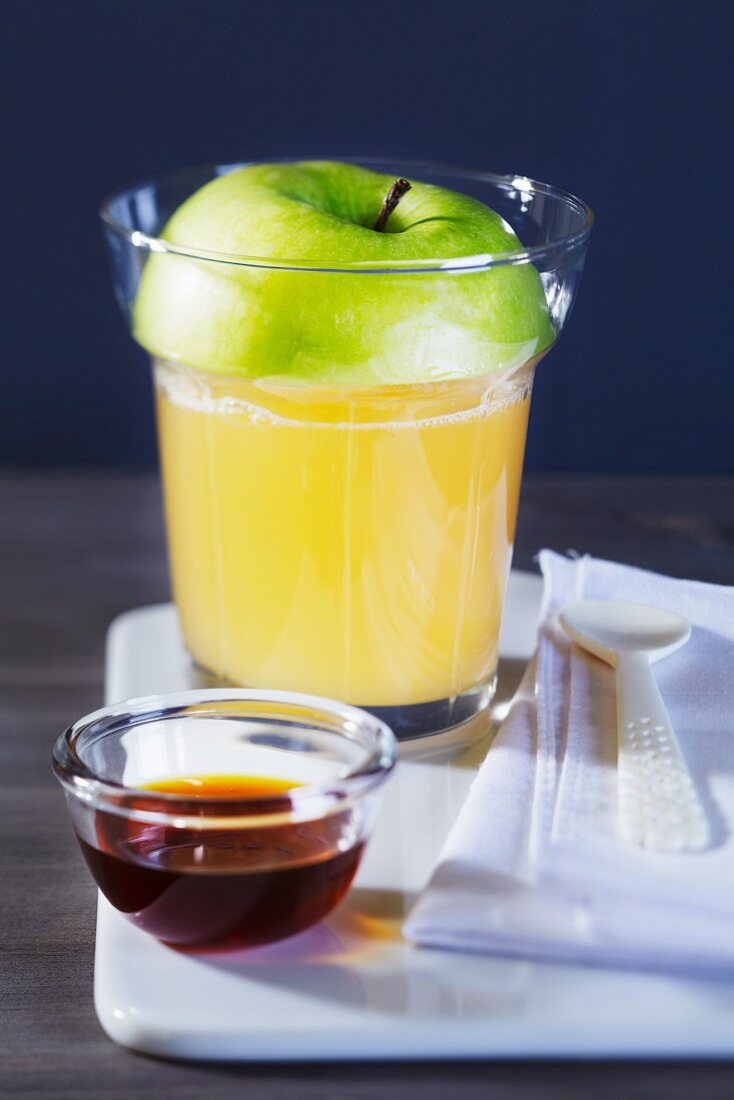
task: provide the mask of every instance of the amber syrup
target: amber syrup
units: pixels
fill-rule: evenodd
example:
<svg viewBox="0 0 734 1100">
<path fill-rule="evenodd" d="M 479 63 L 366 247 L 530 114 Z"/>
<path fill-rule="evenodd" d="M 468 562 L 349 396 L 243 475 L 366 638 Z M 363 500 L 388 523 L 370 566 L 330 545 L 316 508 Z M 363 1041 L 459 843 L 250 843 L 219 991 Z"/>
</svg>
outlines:
<svg viewBox="0 0 734 1100">
<path fill-rule="evenodd" d="M 299 784 L 259 777 L 203 776 L 159 781 L 142 788 L 155 793 L 184 795 L 205 810 L 206 799 L 251 799 L 247 826 L 222 828 L 181 828 L 173 825 L 145 823 L 100 809 L 96 815 L 96 846 L 80 840 L 82 852 L 99 886 L 111 904 L 141 929 L 172 945 L 236 949 L 261 945 L 296 934 L 322 919 L 346 893 L 361 860 L 363 841 L 343 849 L 347 810 L 315 821 L 255 825 L 258 812 L 266 813 L 276 798 L 279 813 L 290 805 L 287 793 Z M 160 805 L 170 814 L 170 804 Z M 133 795 L 127 805 L 134 809 Z"/>
</svg>

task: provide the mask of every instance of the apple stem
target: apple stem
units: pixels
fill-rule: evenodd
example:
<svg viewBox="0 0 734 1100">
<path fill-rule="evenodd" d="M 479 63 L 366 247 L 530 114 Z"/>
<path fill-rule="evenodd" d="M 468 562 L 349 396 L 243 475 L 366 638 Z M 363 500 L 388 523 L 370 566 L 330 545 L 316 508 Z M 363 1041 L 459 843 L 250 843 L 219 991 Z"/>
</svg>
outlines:
<svg viewBox="0 0 734 1100">
<path fill-rule="evenodd" d="M 383 202 L 381 209 L 373 226 L 373 229 L 378 232 L 383 231 L 390 216 L 405 194 L 410 190 L 412 186 L 409 181 L 403 178 L 398 178 L 391 186 Z"/>
</svg>

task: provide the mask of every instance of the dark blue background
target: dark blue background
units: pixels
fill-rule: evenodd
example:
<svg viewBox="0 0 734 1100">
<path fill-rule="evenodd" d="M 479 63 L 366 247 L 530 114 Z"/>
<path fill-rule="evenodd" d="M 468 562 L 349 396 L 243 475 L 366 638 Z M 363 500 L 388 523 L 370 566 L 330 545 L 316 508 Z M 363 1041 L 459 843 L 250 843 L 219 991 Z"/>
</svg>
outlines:
<svg viewBox="0 0 734 1100">
<path fill-rule="evenodd" d="M 731 173 L 724 159 L 732 140 L 730 0 L 502 0 L 379 0 L 124 0 L 6 0 L 3 31 L 2 334 L 0 460 L 38 464 L 142 466 L 154 462 L 154 435 L 146 358 L 127 336 L 113 300 L 95 210 L 109 189 L 146 174 L 191 164 L 296 154 L 364 154 L 419 157 L 535 176 L 576 192 L 590 202 L 598 215 L 584 283 L 566 335 L 539 371 L 528 459 L 535 469 L 734 471 L 731 244 Z"/>
</svg>

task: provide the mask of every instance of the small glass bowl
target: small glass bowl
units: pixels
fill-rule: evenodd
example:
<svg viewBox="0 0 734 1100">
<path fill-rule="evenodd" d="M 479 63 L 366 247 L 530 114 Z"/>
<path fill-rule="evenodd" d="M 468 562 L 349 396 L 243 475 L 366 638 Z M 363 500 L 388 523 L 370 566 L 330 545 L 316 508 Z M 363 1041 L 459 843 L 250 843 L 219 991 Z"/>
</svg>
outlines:
<svg viewBox="0 0 734 1100">
<path fill-rule="evenodd" d="M 344 896 L 354 876 L 374 823 L 382 786 L 395 763 L 395 739 L 387 725 L 359 709 L 319 697 L 291 693 L 239 689 L 195 691 L 130 700 L 83 717 L 58 738 L 53 754 L 54 771 L 63 787 L 76 836 L 95 880 L 111 904 L 139 927 L 171 945 L 235 949 L 259 945 L 294 935 L 322 919 Z M 281 791 L 242 795 L 162 793 L 145 787 L 160 780 L 208 776 L 262 777 L 300 785 Z"/>
</svg>

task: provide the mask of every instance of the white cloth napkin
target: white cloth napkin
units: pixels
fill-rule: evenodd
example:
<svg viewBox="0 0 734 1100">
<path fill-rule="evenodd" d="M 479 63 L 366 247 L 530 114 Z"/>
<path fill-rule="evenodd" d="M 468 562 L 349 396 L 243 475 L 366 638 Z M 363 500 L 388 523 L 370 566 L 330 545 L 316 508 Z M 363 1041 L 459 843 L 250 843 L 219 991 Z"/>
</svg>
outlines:
<svg viewBox="0 0 734 1100">
<path fill-rule="evenodd" d="M 734 588 L 678 580 L 588 557 L 572 560 L 544 550 L 540 557 L 545 586 L 538 647 L 508 714 L 475 780 L 430 881 L 409 916 L 404 931 L 409 938 L 423 945 L 559 960 L 734 972 Z M 620 599 L 656 605 L 684 615 L 694 626 L 689 644 L 653 666 L 685 758 L 712 822 L 713 842 L 707 850 L 696 853 L 658 853 L 626 843 L 616 833 L 616 752 L 615 673 L 570 643 L 557 624 L 555 614 L 565 602 L 582 598 Z"/>
</svg>

